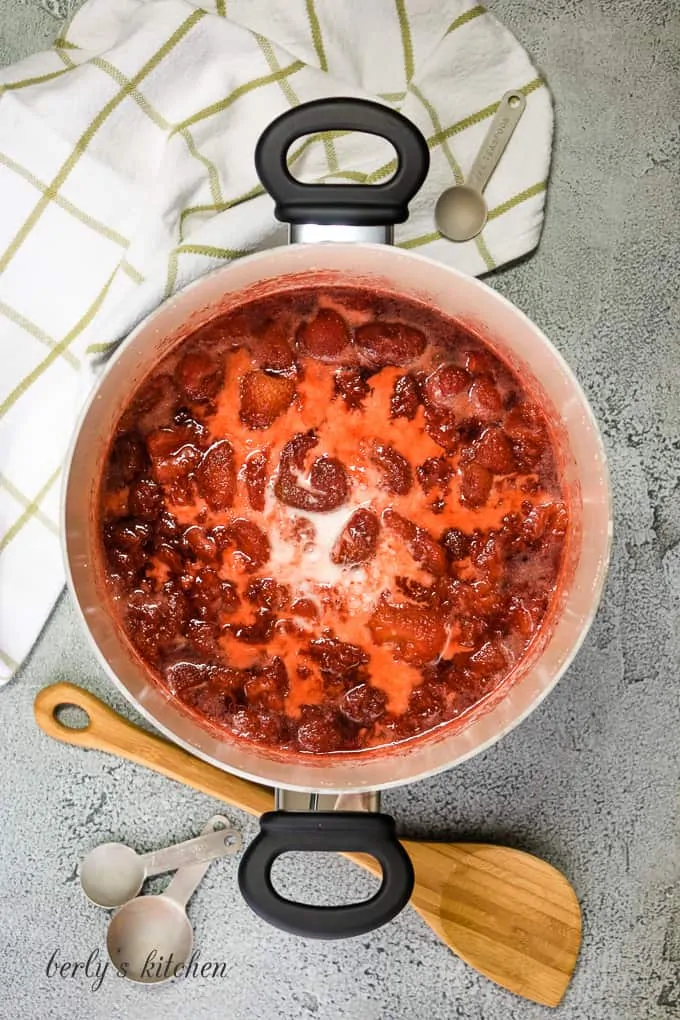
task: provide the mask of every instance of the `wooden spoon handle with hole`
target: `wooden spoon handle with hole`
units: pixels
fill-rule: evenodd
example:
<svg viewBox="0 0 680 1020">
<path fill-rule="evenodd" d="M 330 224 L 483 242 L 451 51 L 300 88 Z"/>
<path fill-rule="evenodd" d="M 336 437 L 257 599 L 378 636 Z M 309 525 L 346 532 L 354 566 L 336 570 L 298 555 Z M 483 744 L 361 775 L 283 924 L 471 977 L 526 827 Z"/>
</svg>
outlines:
<svg viewBox="0 0 680 1020">
<path fill-rule="evenodd" d="M 578 899 L 565 877 L 551 865 L 529 854 L 508 847 L 471 843 L 435 843 L 401 840 L 413 862 L 416 880 L 410 903 L 437 935 L 463 960 L 496 983 L 525 998 L 549 1006 L 559 1005 L 573 973 L 580 948 L 581 920 Z M 40 691 L 33 707 L 38 725 L 46 734 L 64 743 L 105 752 L 130 760 L 256 816 L 273 809 L 273 795 L 269 789 L 231 775 L 207 763 L 161 737 L 145 731 L 126 720 L 86 690 L 62 681 Z M 78 730 L 62 723 L 56 714 L 59 706 L 74 705 L 86 712 L 89 722 Z M 380 868 L 372 857 L 361 854 L 344 855 L 380 877 Z"/>
<path fill-rule="evenodd" d="M 39 691 L 34 703 L 34 714 L 39 727 L 52 738 L 77 746 L 107 752 L 153 770 L 256 816 L 273 809 L 274 801 L 271 790 L 227 773 L 205 762 L 161 737 L 147 732 L 125 719 L 91 693 L 70 683 L 60 682 Z M 58 708 L 67 705 L 77 706 L 87 714 L 89 721 L 84 727 L 77 729 L 63 724 L 55 713 Z"/>
</svg>

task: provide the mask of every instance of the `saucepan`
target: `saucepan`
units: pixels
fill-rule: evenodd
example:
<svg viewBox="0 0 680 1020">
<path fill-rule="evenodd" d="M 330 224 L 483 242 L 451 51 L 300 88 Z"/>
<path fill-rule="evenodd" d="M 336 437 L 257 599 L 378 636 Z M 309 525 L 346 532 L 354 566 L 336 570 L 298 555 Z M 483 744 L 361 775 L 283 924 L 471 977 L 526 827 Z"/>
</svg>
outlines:
<svg viewBox="0 0 680 1020">
<path fill-rule="evenodd" d="M 241 259 L 202 278 L 163 304 L 135 329 L 111 359 L 83 413 L 73 443 L 66 475 L 63 528 L 69 586 L 99 658 L 110 680 L 157 729 L 192 753 L 227 771 L 277 788 L 277 810 L 262 817 L 260 834 L 246 851 L 240 869 L 240 888 L 251 907 L 272 923 L 300 935 L 330 938 L 364 933 L 392 918 L 407 903 L 413 882 L 412 867 L 396 838 L 393 819 L 377 811 L 379 790 L 433 775 L 483 751 L 514 728 L 545 698 L 571 663 L 593 620 L 605 579 L 611 539 L 610 491 L 604 449 L 593 414 L 574 375 L 550 341 L 525 315 L 486 284 L 427 258 L 391 245 L 393 225 L 408 219 L 408 203 L 425 179 L 429 164 L 427 144 L 418 129 L 401 115 L 382 105 L 355 99 L 329 99 L 302 105 L 278 118 L 264 132 L 255 151 L 258 174 L 275 201 L 277 218 L 290 224 L 290 244 Z M 118 418 L 149 370 L 189 333 L 244 301 L 312 281 L 350 283 L 420 300 L 469 326 L 506 360 L 538 396 L 551 417 L 571 507 L 569 547 L 556 611 L 509 687 L 490 700 L 463 726 L 446 726 L 392 748 L 350 755 L 275 755 L 259 746 L 209 733 L 153 682 L 110 616 L 105 596 L 97 524 L 99 477 Z M 365 902 L 340 906 L 311 906 L 290 901 L 273 889 L 270 873 L 275 858 L 287 850 L 366 851 L 383 865 L 383 882 L 377 894 Z M 285 157 L 295 138 L 326 130 L 357 130 L 386 138 L 396 148 L 398 168 L 390 181 L 377 185 L 309 185 L 292 178 Z"/>
</svg>

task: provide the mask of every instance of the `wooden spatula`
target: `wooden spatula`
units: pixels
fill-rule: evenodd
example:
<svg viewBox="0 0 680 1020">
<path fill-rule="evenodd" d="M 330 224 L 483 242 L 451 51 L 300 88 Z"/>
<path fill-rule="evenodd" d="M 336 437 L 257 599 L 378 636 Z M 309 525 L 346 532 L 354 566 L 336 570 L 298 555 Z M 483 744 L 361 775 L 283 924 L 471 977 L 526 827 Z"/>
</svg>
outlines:
<svg viewBox="0 0 680 1020">
<path fill-rule="evenodd" d="M 547 1006 L 557 1006 L 563 997 L 574 970 L 580 946 L 581 922 L 579 905 L 573 889 L 563 875 L 552 866 L 532 855 L 507 847 L 474 843 L 434 843 L 402 840 L 415 868 L 415 886 L 410 902 L 436 934 L 470 966 L 517 995 Z M 217 769 L 169 742 L 128 722 L 90 693 L 70 683 L 57 683 L 39 692 L 34 707 L 37 723 L 46 734 L 69 744 L 107 752 L 140 764 L 256 816 L 274 808 L 272 791 Z M 90 721 L 84 728 L 74 729 L 61 722 L 55 712 L 64 705 L 75 705 L 86 713 Z M 373 858 L 359 854 L 345 855 L 378 876 L 379 867 Z"/>
</svg>

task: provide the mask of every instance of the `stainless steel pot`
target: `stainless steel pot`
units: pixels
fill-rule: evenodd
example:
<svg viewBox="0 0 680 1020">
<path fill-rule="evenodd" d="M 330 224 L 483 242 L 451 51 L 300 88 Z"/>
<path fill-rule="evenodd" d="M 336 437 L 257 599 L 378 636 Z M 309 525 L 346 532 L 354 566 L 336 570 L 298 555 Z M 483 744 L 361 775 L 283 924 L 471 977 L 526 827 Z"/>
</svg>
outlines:
<svg viewBox="0 0 680 1020">
<path fill-rule="evenodd" d="M 434 261 L 390 245 L 393 224 L 407 219 L 408 203 L 426 177 L 429 159 L 424 137 L 407 119 L 383 106 L 359 100 L 325 100 L 300 106 L 272 122 L 258 143 L 255 162 L 262 181 L 276 201 L 276 217 L 290 223 L 291 245 L 251 256 L 212 273 L 170 299 L 141 323 L 118 349 L 85 408 L 73 444 L 66 477 L 63 529 L 69 586 L 106 674 L 140 712 L 170 739 L 222 769 L 279 788 L 278 811 L 263 817 L 261 833 L 245 854 L 240 873 L 242 891 L 253 908 L 274 924 L 302 934 L 326 938 L 360 933 L 386 922 L 407 902 L 412 884 L 412 870 L 396 839 L 392 820 L 376 812 L 378 790 L 435 774 L 484 750 L 512 729 L 542 701 L 571 663 L 594 617 L 606 575 L 612 527 L 606 458 L 595 420 L 575 377 L 551 343 L 525 315 L 484 284 Z M 167 352 L 192 330 L 256 295 L 295 288 L 309 273 L 317 283 L 352 283 L 422 300 L 471 326 L 518 372 L 551 413 L 571 502 L 572 519 L 565 576 L 557 608 L 511 686 L 492 697 L 464 728 L 445 726 L 397 748 L 363 755 L 290 757 L 208 733 L 152 682 L 111 619 L 104 596 L 96 511 L 99 477 L 117 419 L 146 375 Z M 274 857 L 289 849 L 360 850 L 375 854 L 383 864 L 383 884 L 375 898 L 346 907 L 310 907 L 285 900 L 274 891 L 269 876 Z M 389 183 L 377 185 L 305 185 L 291 178 L 285 161 L 288 148 L 299 136 L 329 129 L 361 130 L 388 138 L 398 152 L 398 169 Z M 344 795 L 336 799 L 342 812 L 291 811 L 288 790 Z M 374 811 L 346 811 L 348 804 Z M 349 803 L 347 794 L 362 795 Z"/>
</svg>

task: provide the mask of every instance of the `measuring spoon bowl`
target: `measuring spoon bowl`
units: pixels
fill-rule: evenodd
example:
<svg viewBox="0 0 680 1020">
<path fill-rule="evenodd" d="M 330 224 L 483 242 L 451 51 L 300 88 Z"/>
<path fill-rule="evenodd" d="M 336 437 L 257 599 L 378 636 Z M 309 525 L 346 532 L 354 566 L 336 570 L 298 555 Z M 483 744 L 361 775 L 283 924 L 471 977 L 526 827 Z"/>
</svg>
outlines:
<svg viewBox="0 0 680 1020">
<path fill-rule="evenodd" d="M 465 183 L 458 184 L 445 190 L 440 196 L 435 207 L 435 223 L 441 235 L 457 242 L 469 241 L 480 233 L 487 221 L 488 209 L 483 193 L 511 138 L 526 106 L 526 99 L 522 92 L 510 91 L 504 94 L 502 98 Z"/>
<path fill-rule="evenodd" d="M 118 906 L 137 895 L 147 875 L 144 859 L 131 848 L 121 843 L 105 843 L 93 849 L 81 863 L 80 872 L 81 886 L 86 896 L 96 905 L 107 908 Z"/>
<path fill-rule="evenodd" d="M 189 959 L 193 948 L 193 928 L 182 905 L 164 894 L 136 898 L 127 903 L 113 916 L 107 932 L 106 944 L 109 957 L 117 968 L 127 979 L 146 984 L 159 984 L 180 976 L 183 967 Z"/>
<path fill-rule="evenodd" d="M 488 209 L 486 201 L 481 193 L 471 186 L 462 184 L 448 189 L 438 199 L 435 209 L 435 216 L 440 232 L 452 240 L 460 242 L 471 239 L 480 233 L 487 221 Z"/>
</svg>

